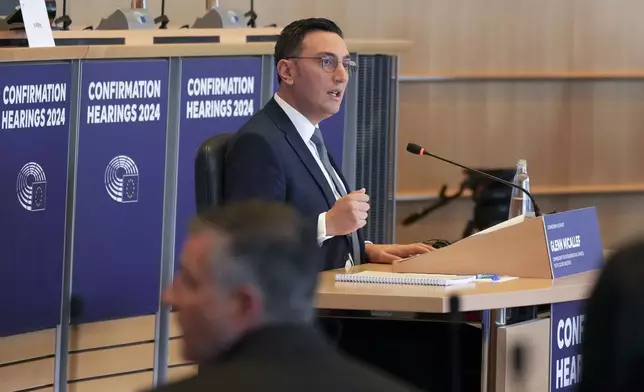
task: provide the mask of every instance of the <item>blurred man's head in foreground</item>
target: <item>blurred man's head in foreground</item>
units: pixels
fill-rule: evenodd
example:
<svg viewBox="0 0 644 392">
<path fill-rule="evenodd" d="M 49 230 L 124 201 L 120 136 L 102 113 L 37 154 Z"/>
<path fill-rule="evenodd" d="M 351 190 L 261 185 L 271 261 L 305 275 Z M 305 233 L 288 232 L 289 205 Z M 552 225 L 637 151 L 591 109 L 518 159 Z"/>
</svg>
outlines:
<svg viewBox="0 0 644 392">
<path fill-rule="evenodd" d="M 272 324 L 299 324 L 312 322 L 314 312 L 313 301 L 321 262 L 316 237 L 316 227 L 308 223 L 296 211 L 281 203 L 249 201 L 210 210 L 200 215 L 192 224 L 181 253 L 181 267 L 172 284 L 164 291 L 164 301 L 177 310 L 179 323 L 183 331 L 184 355 L 190 361 L 201 361 L 214 357 L 249 331 Z"/>
</svg>

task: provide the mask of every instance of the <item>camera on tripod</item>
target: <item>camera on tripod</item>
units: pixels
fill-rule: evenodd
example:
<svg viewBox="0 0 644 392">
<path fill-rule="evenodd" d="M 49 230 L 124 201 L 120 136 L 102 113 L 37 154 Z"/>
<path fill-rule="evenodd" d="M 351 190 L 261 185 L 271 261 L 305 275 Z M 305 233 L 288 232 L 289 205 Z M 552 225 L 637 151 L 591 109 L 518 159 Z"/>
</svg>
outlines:
<svg viewBox="0 0 644 392">
<path fill-rule="evenodd" d="M 464 238 L 498 224 L 507 220 L 509 213 L 509 205 L 513 188 L 475 173 L 464 171 L 467 176 L 465 188 L 471 190 L 474 204 L 473 218 L 467 224 L 462 236 Z M 490 170 L 480 170 L 486 173 L 510 182 L 512 181 L 515 173 L 515 169 L 492 169 Z"/>
<path fill-rule="evenodd" d="M 462 234 L 462 238 L 466 237 L 507 220 L 509 212 L 509 204 L 512 191 L 511 187 L 488 178 L 479 174 L 464 170 L 465 178 L 456 193 L 452 195 L 447 195 L 447 186 L 443 185 L 439 194 L 438 200 L 431 205 L 418 212 L 412 214 L 402 221 L 402 225 L 408 226 L 420 220 L 436 210 L 445 206 L 454 200 L 461 197 L 465 191 L 470 190 L 474 206 L 472 219 L 468 221 Z M 511 182 L 515 173 L 515 168 L 509 169 L 479 169 L 480 171 Z"/>
</svg>

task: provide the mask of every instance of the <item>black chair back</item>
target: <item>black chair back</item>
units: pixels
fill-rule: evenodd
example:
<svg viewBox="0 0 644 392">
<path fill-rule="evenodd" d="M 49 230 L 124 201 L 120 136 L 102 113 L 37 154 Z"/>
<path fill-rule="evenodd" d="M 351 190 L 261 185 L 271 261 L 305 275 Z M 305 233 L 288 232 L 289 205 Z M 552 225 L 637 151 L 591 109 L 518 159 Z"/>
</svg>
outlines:
<svg viewBox="0 0 644 392">
<path fill-rule="evenodd" d="M 201 144 L 197 152 L 195 162 L 195 191 L 197 211 L 198 212 L 211 207 L 221 205 L 223 198 L 224 168 L 225 157 L 228 143 L 234 134 L 230 133 L 224 133 L 210 137 Z"/>
</svg>

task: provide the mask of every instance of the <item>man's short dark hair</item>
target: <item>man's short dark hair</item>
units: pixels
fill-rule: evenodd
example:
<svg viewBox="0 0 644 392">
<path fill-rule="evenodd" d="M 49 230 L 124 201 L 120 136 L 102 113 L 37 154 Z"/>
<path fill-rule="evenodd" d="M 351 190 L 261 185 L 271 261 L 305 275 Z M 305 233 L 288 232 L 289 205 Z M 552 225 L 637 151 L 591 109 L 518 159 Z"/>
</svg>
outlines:
<svg viewBox="0 0 644 392">
<path fill-rule="evenodd" d="M 303 321 L 310 319 L 313 314 L 313 301 L 316 290 L 318 274 L 322 268 L 323 261 L 317 239 L 317 228 L 314 220 L 303 218 L 297 211 L 283 203 L 263 201 L 243 201 L 212 209 L 201 213 L 193 226 L 193 230 L 201 231 L 205 228 L 211 228 L 226 238 L 227 247 L 224 251 L 217 249 L 212 261 L 214 267 L 217 284 L 230 287 L 249 283 L 257 287 L 263 295 L 268 322 Z"/>
<path fill-rule="evenodd" d="M 295 21 L 286 26 L 281 32 L 275 47 L 274 58 L 276 67 L 280 60 L 299 55 L 301 50 L 302 43 L 308 33 L 316 31 L 324 31 L 334 33 L 344 38 L 343 33 L 339 26 L 329 19 L 323 18 L 309 18 Z M 282 81 L 278 73 L 278 81 Z"/>
</svg>

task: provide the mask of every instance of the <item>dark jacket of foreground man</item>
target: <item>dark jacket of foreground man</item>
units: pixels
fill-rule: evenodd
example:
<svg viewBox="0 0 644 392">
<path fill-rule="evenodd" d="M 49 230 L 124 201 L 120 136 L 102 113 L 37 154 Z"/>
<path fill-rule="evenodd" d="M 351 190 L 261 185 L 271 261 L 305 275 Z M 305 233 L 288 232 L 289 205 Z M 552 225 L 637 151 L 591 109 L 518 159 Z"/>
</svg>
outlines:
<svg viewBox="0 0 644 392">
<path fill-rule="evenodd" d="M 215 361 L 200 366 L 199 374 L 187 379 L 159 387 L 157 391 L 169 392 L 190 391 L 277 391 L 327 392 L 346 391 L 377 391 L 398 392 L 415 390 L 384 374 L 346 357 L 339 352 L 313 327 L 295 326 L 266 327 L 249 334 Z"/>
</svg>

